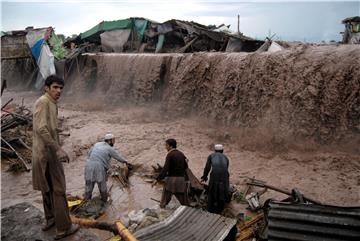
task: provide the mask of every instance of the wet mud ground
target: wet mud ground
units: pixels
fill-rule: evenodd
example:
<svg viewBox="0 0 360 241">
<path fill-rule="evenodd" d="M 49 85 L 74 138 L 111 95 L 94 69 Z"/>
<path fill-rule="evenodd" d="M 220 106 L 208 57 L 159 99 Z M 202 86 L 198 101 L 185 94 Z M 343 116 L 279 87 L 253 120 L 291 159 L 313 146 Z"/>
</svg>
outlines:
<svg viewBox="0 0 360 241">
<path fill-rule="evenodd" d="M 162 187 L 158 185 L 153 187 L 142 177 L 142 173 L 151 173 L 151 165 L 159 164 L 163 165 L 166 154 L 164 142 L 167 138 L 175 138 L 178 142 L 178 148 L 189 158 L 189 165 L 195 175 L 200 179 L 208 155 L 211 153 L 211 147 L 216 143 L 222 143 L 225 147 L 225 154 L 230 158 L 230 180 L 240 191 L 245 189 L 243 176 L 254 177 L 274 186 L 288 189 L 297 188 L 305 195 L 321 202 L 333 205 L 352 206 L 360 206 L 360 154 L 338 151 L 333 148 L 318 150 L 312 149 L 308 151 L 277 148 L 265 148 L 259 145 L 244 143 L 233 128 L 222 126 L 194 116 L 175 118 L 162 112 L 157 106 L 124 106 L 120 107 L 108 106 L 91 101 L 75 102 L 68 98 L 59 101 L 59 118 L 63 118 L 63 129 L 71 133 L 69 137 L 61 136 L 64 150 L 69 154 L 71 161 L 64 164 L 68 194 L 82 196 L 84 191 L 84 169 L 87 153 L 92 144 L 98 141 L 108 132 L 112 132 L 116 137 L 115 147 L 130 163 L 142 165 L 130 178 L 130 187 L 126 189 L 121 189 L 119 184 L 109 179 L 108 188 L 112 186 L 111 194 L 112 203 L 105 214 L 98 219 L 100 221 L 113 222 L 118 219 L 122 219 L 128 212 L 158 205 L 158 203 L 150 198 L 160 200 Z M 17 173 L 6 172 L 6 163 L 2 161 L 1 170 L 1 204 L 2 208 L 26 201 L 42 210 L 42 201 L 40 192 L 32 190 L 31 172 Z M 33 92 L 16 92 L 7 91 L 2 98 L 3 103 L 12 97 L 20 104 L 23 97 L 25 104 L 31 107 L 40 94 Z M 274 191 L 268 191 L 261 199 L 271 198 L 282 199 L 286 196 Z M 90 230 L 105 240 L 111 237 L 112 233 Z M 170 207 L 175 207 L 180 204 L 172 199 Z M 94 188 L 94 196 L 99 195 L 97 187 Z"/>
</svg>

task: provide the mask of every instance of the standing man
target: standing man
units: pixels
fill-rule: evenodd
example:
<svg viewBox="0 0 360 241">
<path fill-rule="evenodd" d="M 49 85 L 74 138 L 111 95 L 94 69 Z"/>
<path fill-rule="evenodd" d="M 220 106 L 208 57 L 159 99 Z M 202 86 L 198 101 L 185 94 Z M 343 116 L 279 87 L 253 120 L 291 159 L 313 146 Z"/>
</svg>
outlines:
<svg viewBox="0 0 360 241">
<path fill-rule="evenodd" d="M 159 181 L 165 178 L 165 185 L 163 189 L 162 198 L 161 197 L 160 207 L 163 208 L 171 201 L 172 195 L 175 195 L 179 202 L 183 205 L 189 205 L 188 195 L 187 190 L 187 182 L 185 173 L 187 168 L 188 168 L 187 159 L 184 154 L 180 151 L 176 149 L 177 143 L 175 139 L 168 139 L 165 143 L 165 147 L 168 152 L 163 170 L 162 170 L 157 179 Z"/>
<path fill-rule="evenodd" d="M 64 86 L 64 82 L 62 78 L 55 76 L 49 76 L 45 81 L 45 94 L 38 99 L 35 104 L 35 109 L 33 115 L 33 136 L 32 159 L 32 174 L 33 188 L 42 192 L 44 211 L 46 222 L 42 229 L 45 232 L 55 225 L 56 231 L 55 240 L 63 238 L 74 233 L 80 229 L 78 225 L 72 224 L 70 219 L 66 196 L 66 184 L 64 170 L 61 162 L 65 161 L 69 162 L 69 158 L 66 152 L 60 146 L 58 132 L 58 121 L 57 117 L 58 113 L 57 102 L 61 95 Z"/>
<path fill-rule="evenodd" d="M 90 150 L 88 155 L 88 159 L 85 168 L 85 199 L 87 200 L 91 199 L 93 190 L 95 183 L 97 183 L 100 192 L 101 198 L 105 203 L 108 197 L 107 188 L 107 173 L 110 167 L 111 158 L 113 158 L 120 162 L 124 163 L 129 165 L 125 158 L 120 155 L 113 147 L 115 143 L 115 139 L 113 135 L 109 133 L 105 135 L 104 141 L 96 143 Z"/>
<path fill-rule="evenodd" d="M 210 178 L 208 188 L 208 212 L 215 213 L 219 214 L 223 211 L 227 197 L 229 189 L 229 175 L 228 170 L 229 164 L 229 160 L 226 155 L 223 154 L 223 145 L 219 144 L 214 145 L 215 152 L 209 155 L 204 170 L 203 175 L 201 178 L 202 182 L 206 182 L 208 178 L 208 174 L 211 170 Z"/>
</svg>

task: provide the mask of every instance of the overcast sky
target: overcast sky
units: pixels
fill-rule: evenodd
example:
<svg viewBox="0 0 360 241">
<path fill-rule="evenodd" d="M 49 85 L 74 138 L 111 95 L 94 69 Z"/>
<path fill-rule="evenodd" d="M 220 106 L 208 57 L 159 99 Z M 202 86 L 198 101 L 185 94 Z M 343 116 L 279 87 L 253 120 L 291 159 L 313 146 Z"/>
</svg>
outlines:
<svg viewBox="0 0 360 241">
<path fill-rule="evenodd" d="M 237 31 L 237 15 L 240 14 L 240 31 L 248 36 L 261 39 L 271 34 L 277 33 L 275 39 L 288 40 L 296 40 L 312 42 L 335 40 L 339 41 L 341 37 L 340 33 L 344 27 L 341 23 L 342 18 L 360 15 L 360 1 L 268 1 L 264 0 L 260 1 L 252 0 L 245 1 L 225 0 L 187 0 L 165 1 L 159 0 L 147 1 L 143 0 L 93 1 L 72 1 L 68 0 L 56 1 L 26 1 L 1 1 L 1 30 L 6 31 L 23 29 L 28 26 L 40 27 L 53 26 L 56 32 L 68 36 L 86 31 L 103 20 L 114 20 L 132 17 L 144 17 L 159 22 L 175 19 L 194 21 L 205 25 L 222 24 L 231 25 L 231 31 Z"/>
</svg>

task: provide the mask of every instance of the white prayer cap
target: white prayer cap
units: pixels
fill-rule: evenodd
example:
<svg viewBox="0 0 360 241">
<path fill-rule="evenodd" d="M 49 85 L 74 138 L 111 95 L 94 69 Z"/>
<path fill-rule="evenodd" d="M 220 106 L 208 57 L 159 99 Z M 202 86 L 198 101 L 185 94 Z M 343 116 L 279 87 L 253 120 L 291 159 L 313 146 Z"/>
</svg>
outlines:
<svg viewBox="0 0 360 241">
<path fill-rule="evenodd" d="M 109 140 L 114 138 L 114 135 L 110 133 L 107 133 L 104 138 L 104 140 Z"/>
<path fill-rule="evenodd" d="M 224 149 L 224 148 L 222 144 L 216 144 L 215 143 L 214 148 L 216 151 L 220 151 Z"/>
</svg>

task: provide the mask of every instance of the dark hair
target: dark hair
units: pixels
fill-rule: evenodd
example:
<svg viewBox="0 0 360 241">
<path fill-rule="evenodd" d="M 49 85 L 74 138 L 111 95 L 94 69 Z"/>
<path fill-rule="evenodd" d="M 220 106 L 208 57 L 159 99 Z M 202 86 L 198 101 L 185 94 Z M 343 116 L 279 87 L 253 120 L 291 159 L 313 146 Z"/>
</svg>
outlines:
<svg viewBox="0 0 360 241">
<path fill-rule="evenodd" d="M 222 153 L 223 153 L 223 150 L 215 150 L 215 152 Z"/>
<path fill-rule="evenodd" d="M 177 147 L 177 143 L 175 139 L 168 139 L 167 138 L 166 143 L 173 148 L 176 148 Z"/>
<path fill-rule="evenodd" d="M 50 76 L 46 78 L 45 82 L 45 86 L 51 87 L 50 86 L 52 85 L 50 84 L 56 83 L 64 86 L 64 81 L 61 77 L 54 75 L 50 75 Z"/>
</svg>

